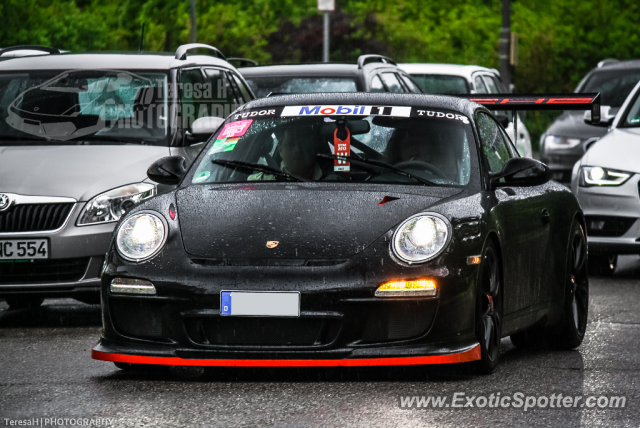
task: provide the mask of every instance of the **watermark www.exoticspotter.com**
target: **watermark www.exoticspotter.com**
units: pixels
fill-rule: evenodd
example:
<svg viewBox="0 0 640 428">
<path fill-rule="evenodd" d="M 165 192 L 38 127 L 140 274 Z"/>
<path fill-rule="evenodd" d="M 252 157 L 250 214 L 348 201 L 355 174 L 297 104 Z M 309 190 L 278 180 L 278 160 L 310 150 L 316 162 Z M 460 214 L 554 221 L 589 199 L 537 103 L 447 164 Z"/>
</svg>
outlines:
<svg viewBox="0 0 640 428">
<path fill-rule="evenodd" d="M 43 427 L 66 426 L 92 426 L 96 427 L 105 426 L 112 426 L 115 418 L 93 418 L 46 417 L 38 417 L 36 418 L 2 418 L 0 422 L 4 422 L 4 426 L 28 426 Z"/>
<path fill-rule="evenodd" d="M 509 394 L 493 393 L 486 395 L 469 395 L 463 392 L 457 392 L 450 396 L 428 396 L 406 395 L 397 397 L 400 409 L 430 409 L 437 410 L 514 408 L 526 411 L 532 409 L 571 409 L 576 408 L 599 409 L 607 409 L 626 408 L 626 396 L 610 396 L 602 395 L 598 396 L 566 395 L 559 393 L 548 395 L 530 395 L 520 392 Z"/>
</svg>

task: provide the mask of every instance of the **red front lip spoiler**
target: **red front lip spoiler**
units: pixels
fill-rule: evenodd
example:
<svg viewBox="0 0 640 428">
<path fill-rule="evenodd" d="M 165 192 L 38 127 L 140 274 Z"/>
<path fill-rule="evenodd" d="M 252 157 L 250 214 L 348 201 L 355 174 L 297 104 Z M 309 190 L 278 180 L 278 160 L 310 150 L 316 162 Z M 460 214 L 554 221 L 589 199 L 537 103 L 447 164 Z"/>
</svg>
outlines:
<svg viewBox="0 0 640 428">
<path fill-rule="evenodd" d="M 92 349 L 92 358 L 97 360 L 126 363 L 160 365 L 190 366 L 241 367 L 349 367 L 417 365 L 463 363 L 481 359 L 480 344 L 474 347 L 460 353 L 430 356 L 379 358 L 339 359 L 333 360 L 329 359 L 319 360 L 243 360 L 221 359 L 188 359 L 176 357 L 158 357 L 108 353 Z"/>
</svg>

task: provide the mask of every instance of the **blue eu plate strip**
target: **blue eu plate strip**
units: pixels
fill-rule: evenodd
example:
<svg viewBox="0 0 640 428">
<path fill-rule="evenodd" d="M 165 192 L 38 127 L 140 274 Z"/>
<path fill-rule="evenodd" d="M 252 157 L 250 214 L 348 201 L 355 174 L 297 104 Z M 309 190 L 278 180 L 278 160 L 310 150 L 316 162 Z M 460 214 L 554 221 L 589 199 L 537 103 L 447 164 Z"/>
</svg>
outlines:
<svg viewBox="0 0 640 428">
<path fill-rule="evenodd" d="M 221 301 L 220 314 L 223 315 L 231 315 L 231 292 L 222 292 L 221 295 Z"/>
</svg>

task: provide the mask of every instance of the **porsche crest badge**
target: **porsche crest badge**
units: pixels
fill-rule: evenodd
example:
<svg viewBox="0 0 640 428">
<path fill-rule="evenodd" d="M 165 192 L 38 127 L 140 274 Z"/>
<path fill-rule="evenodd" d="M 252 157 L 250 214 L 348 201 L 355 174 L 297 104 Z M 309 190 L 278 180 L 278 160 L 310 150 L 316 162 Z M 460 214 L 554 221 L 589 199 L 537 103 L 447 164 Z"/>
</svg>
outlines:
<svg viewBox="0 0 640 428">
<path fill-rule="evenodd" d="M 279 243 L 279 241 L 267 241 L 266 246 L 271 249 L 277 247 Z"/>
</svg>

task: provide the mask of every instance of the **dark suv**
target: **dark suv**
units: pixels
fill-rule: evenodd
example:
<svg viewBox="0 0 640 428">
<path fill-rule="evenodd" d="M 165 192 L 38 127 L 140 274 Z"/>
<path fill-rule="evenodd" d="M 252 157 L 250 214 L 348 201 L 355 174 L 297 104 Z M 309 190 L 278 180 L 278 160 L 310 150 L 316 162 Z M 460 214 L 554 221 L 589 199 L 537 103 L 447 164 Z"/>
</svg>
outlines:
<svg viewBox="0 0 640 428">
<path fill-rule="evenodd" d="M 114 226 L 121 216 L 139 202 L 170 189 L 149 181 L 146 174 L 149 163 L 172 154 L 182 156 L 188 166 L 199 153 L 204 143 L 232 111 L 254 97 L 244 79 L 215 47 L 198 44 L 180 46 L 175 53 L 110 53 L 72 54 L 44 47 L 44 55 L 13 57 L 0 61 L 0 298 L 5 298 L 11 307 L 36 306 L 46 297 L 73 297 L 85 302 L 98 303 L 99 276 Z M 25 47 L 0 49 L 0 57 L 24 52 Z M 203 49 L 215 55 L 191 55 L 191 49 Z"/>
<path fill-rule="evenodd" d="M 420 88 L 407 73 L 400 69 L 392 59 L 379 55 L 361 55 L 355 64 L 322 63 L 318 64 L 278 65 L 238 68 L 257 97 L 263 97 L 273 93 L 309 93 L 332 92 L 383 92 L 406 93 L 421 93 Z"/>
<path fill-rule="evenodd" d="M 548 165 L 552 171 L 554 180 L 568 184 L 571 180 L 571 174 L 573 166 L 583 155 L 590 145 L 608 132 L 607 127 L 590 125 L 585 123 L 582 111 L 566 111 L 556 119 L 541 137 L 540 144 L 540 160 Z M 583 78 L 574 92 L 578 93 L 589 93 L 601 92 L 601 116 L 604 123 L 611 123 L 628 95 L 640 79 L 640 60 L 619 61 L 615 60 L 603 60 Z"/>
</svg>

